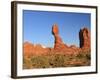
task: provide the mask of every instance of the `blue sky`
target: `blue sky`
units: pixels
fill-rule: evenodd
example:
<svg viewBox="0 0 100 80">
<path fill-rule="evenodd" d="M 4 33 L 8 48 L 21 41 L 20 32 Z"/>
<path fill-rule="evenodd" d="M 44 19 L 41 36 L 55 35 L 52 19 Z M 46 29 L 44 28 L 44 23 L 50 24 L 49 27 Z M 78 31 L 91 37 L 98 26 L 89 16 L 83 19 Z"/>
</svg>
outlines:
<svg viewBox="0 0 100 80">
<path fill-rule="evenodd" d="M 43 11 L 39 11 L 27 10 L 23 10 L 23 28 L 24 42 L 28 41 L 29 42 L 33 43 L 34 44 L 41 44 L 47 47 L 53 47 L 54 43 L 54 36 L 52 34 L 52 25 L 56 23 L 57 25 L 58 23 L 59 30 L 59 34 L 61 37 L 64 43 L 68 45 L 75 44 L 73 45 L 79 46 L 79 30 L 85 26 L 86 27 L 90 29 L 91 24 L 90 19 L 91 21 L 91 15 L 88 13 L 79 13 L 63 12 L 57 12 Z"/>
</svg>

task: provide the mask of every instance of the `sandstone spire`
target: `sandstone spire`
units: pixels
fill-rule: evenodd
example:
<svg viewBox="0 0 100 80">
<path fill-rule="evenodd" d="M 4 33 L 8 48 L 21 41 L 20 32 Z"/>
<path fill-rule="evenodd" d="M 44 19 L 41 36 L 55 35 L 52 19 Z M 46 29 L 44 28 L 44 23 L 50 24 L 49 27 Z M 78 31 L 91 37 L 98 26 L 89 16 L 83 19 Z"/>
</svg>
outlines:
<svg viewBox="0 0 100 80">
<path fill-rule="evenodd" d="M 86 28 L 84 28 L 80 30 L 79 33 L 80 46 L 80 48 L 89 48 L 90 49 L 91 44 L 90 46 L 91 42 L 90 44 L 90 31 Z"/>
</svg>

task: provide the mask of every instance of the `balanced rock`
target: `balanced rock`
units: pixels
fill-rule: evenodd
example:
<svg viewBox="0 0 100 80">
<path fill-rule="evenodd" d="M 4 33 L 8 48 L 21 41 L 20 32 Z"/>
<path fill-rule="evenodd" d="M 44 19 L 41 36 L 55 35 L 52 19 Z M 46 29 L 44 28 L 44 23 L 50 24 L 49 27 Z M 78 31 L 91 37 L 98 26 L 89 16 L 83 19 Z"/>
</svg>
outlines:
<svg viewBox="0 0 100 80">
<path fill-rule="evenodd" d="M 52 28 L 52 34 L 54 35 L 55 41 L 54 45 L 54 49 L 59 50 L 60 50 L 67 47 L 68 46 L 64 44 L 60 36 L 59 37 L 59 32 L 58 25 L 56 24 L 54 24 Z"/>
</svg>

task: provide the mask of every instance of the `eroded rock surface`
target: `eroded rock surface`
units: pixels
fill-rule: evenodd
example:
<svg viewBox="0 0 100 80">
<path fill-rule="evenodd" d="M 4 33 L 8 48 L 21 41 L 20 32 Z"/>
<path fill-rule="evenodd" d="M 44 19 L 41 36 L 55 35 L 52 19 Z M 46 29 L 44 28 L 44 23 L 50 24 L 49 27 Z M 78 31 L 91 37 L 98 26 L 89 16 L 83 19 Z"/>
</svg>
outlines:
<svg viewBox="0 0 100 80">
<path fill-rule="evenodd" d="M 44 48 L 42 45 L 38 44 L 35 45 L 31 43 L 27 42 L 25 42 L 23 47 L 24 49 L 23 48 L 24 52 L 24 55 L 28 57 L 35 55 L 48 55 L 46 54 L 50 52 L 50 48 Z"/>
<path fill-rule="evenodd" d="M 90 30 L 89 32 L 88 28 L 84 28 L 80 30 L 79 33 L 80 46 L 80 48 L 86 49 L 90 49 L 91 45 L 89 44 L 91 43 L 90 40 L 91 42 L 90 37 Z"/>
<path fill-rule="evenodd" d="M 55 39 L 54 48 L 55 50 L 59 50 L 60 48 L 60 50 L 64 48 L 68 47 L 68 46 L 64 44 L 59 34 L 59 31 L 57 23 L 56 25 L 55 23 L 52 27 L 52 34 L 53 34 Z"/>
</svg>

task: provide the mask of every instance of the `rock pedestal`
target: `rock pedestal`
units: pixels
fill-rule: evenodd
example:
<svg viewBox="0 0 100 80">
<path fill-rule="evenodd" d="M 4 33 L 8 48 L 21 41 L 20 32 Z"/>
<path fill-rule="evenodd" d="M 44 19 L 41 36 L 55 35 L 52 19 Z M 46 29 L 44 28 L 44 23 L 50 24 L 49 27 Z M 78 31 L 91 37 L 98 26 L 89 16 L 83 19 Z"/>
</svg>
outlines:
<svg viewBox="0 0 100 80">
<path fill-rule="evenodd" d="M 54 24 L 52 28 L 52 34 L 54 35 L 55 41 L 54 45 L 54 49 L 59 50 L 60 50 L 67 47 L 68 46 L 64 44 L 60 36 L 59 37 L 59 32 L 58 25 L 56 24 Z"/>
</svg>

